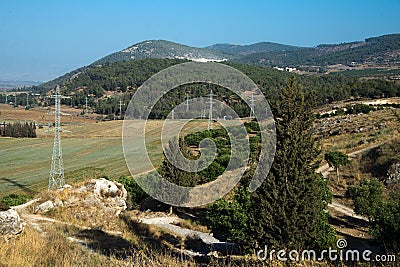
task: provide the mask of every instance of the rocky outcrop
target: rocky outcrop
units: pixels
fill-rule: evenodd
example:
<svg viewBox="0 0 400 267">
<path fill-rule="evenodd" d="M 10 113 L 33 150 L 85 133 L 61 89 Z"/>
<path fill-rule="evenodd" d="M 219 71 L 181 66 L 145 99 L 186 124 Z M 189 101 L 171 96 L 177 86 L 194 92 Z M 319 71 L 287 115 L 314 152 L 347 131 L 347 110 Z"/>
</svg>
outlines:
<svg viewBox="0 0 400 267">
<path fill-rule="evenodd" d="M 16 211 L 12 209 L 8 209 L 10 210 L 0 212 L 0 235 L 3 236 L 17 235 L 23 231 L 25 224 Z"/>
<path fill-rule="evenodd" d="M 90 180 L 83 185 L 77 188 L 74 188 L 70 186 L 62 188 L 55 192 L 53 198 L 34 207 L 34 213 L 45 213 L 51 210 L 57 210 L 61 208 L 67 213 L 70 218 L 74 218 L 79 220 L 92 221 L 97 224 L 97 220 L 94 215 L 97 214 L 105 221 L 115 217 L 128 208 L 126 203 L 128 195 L 126 190 L 123 185 L 117 182 L 110 181 L 104 178 Z"/>
<path fill-rule="evenodd" d="M 110 181 L 104 178 L 94 179 L 87 182 L 84 186 L 79 189 L 80 192 L 86 192 L 87 196 L 81 201 L 88 206 L 92 206 L 102 208 L 106 210 L 114 210 L 117 216 L 121 211 L 125 211 L 127 207 L 126 203 L 127 197 L 127 192 L 123 185 L 117 182 Z"/>
<path fill-rule="evenodd" d="M 41 203 L 43 204 L 37 205 L 34 209 L 34 213 L 44 213 L 48 212 L 54 208 L 54 204 L 52 200 L 48 200 L 48 201 Z"/>
</svg>

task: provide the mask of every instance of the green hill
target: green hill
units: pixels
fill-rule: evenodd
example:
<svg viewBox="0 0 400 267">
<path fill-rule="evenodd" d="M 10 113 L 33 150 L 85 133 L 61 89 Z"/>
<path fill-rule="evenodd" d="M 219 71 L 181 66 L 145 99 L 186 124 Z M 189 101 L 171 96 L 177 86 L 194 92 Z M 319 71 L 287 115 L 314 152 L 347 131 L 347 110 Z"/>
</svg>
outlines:
<svg viewBox="0 0 400 267">
<path fill-rule="evenodd" d="M 267 52 L 288 51 L 292 51 L 302 49 L 302 47 L 293 46 L 276 43 L 270 42 L 262 42 L 249 45 L 244 45 L 222 44 L 216 44 L 205 48 L 213 50 L 220 51 L 237 56 L 250 54 L 262 52 Z"/>
<path fill-rule="evenodd" d="M 221 61 L 233 57 L 223 52 L 212 50 L 205 48 L 198 48 L 163 40 L 150 40 L 148 41 L 140 42 L 120 51 L 109 55 L 93 63 L 94 65 L 103 64 L 106 62 L 110 63 L 134 59 L 149 58 L 158 58 L 185 59 L 203 61 Z"/>
<path fill-rule="evenodd" d="M 102 58 L 87 66 L 82 67 L 72 71 L 51 81 L 33 87 L 34 90 L 46 92 L 58 84 L 63 84 L 85 72 L 86 70 L 112 63 L 147 58 L 176 59 L 200 61 L 224 61 L 256 65 L 289 67 L 310 66 L 319 66 L 324 67 L 328 65 L 341 64 L 347 65 L 368 63 L 373 64 L 373 67 L 396 65 L 400 65 L 400 34 L 393 34 L 370 38 L 362 42 L 357 42 L 337 44 L 325 44 L 312 48 L 292 46 L 269 42 L 264 42 L 248 45 L 216 44 L 205 48 L 198 48 L 163 40 L 151 40 L 138 43 L 120 51 L 113 53 Z"/>
<path fill-rule="evenodd" d="M 233 60 L 237 62 L 249 64 L 256 64 L 270 66 L 289 66 L 296 67 L 304 65 L 309 66 L 323 66 L 339 64 L 349 65 L 360 64 L 373 64 L 377 66 L 396 65 L 400 64 L 400 34 L 392 34 L 373 38 L 369 38 L 362 42 L 357 42 L 328 45 L 320 45 L 314 48 L 307 48 L 288 51 L 272 51 L 249 54 Z"/>
<path fill-rule="evenodd" d="M 122 116 L 130 100 L 138 87 L 150 77 L 159 71 L 173 65 L 186 61 L 181 59 L 155 59 L 150 58 L 110 63 L 88 67 L 71 78 L 60 82 L 63 95 L 67 95 L 72 98 L 62 100 L 64 104 L 82 108 L 85 103 L 85 98 L 89 96 L 88 103 L 91 109 L 97 113 L 111 116 Z M 387 81 L 382 79 L 362 80 L 355 77 L 348 77 L 341 75 L 305 76 L 275 70 L 269 67 L 225 62 L 226 63 L 248 75 L 260 88 L 269 100 L 273 100 L 278 94 L 280 88 L 285 85 L 290 76 L 295 75 L 300 83 L 309 91 L 314 91 L 318 104 L 323 104 L 358 96 L 365 97 L 400 96 L 400 85 L 394 81 Z M 199 83 L 180 86 L 167 94 L 152 110 L 151 118 L 164 118 L 169 112 L 168 108 L 183 102 L 186 96 L 186 92 L 191 92 L 191 97 L 206 96 L 212 89 L 217 96 L 218 100 L 222 101 L 233 108 L 240 116 L 246 116 L 249 108 L 241 103 L 237 96 L 233 96 L 232 93 L 215 85 L 207 85 Z M 123 100 L 122 114 L 119 113 L 119 100 Z M 45 99 L 43 105 L 52 104 L 51 99 Z M 35 89 L 40 90 L 40 86 Z"/>
</svg>

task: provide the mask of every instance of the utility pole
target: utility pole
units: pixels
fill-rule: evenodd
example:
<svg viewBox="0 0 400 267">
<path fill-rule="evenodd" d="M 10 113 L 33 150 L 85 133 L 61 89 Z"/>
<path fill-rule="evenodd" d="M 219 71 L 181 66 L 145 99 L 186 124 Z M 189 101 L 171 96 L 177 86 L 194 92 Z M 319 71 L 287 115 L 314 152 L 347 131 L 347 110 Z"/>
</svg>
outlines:
<svg viewBox="0 0 400 267">
<path fill-rule="evenodd" d="M 189 112 L 189 98 L 187 92 L 186 95 L 186 112 Z"/>
<path fill-rule="evenodd" d="M 17 96 L 15 93 L 14 98 L 14 107 L 18 106 L 17 105 Z"/>
<path fill-rule="evenodd" d="M 254 110 L 255 106 L 254 101 L 255 103 L 254 99 L 254 95 L 252 92 L 251 99 L 251 104 L 250 117 L 249 115 L 250 119 L 253 119 L 255 117 L 255 113 Z"/>
<path fill-rule="evenodd" d="M 8 104 L 8 96 L 6 90 L 5 93 L 5 103 Z"/>
<path fill-rule="evenodd" d="M 30 106 L 29 105 L 29 95 L 27 92 L 26 99 L 26 107 Z"/>
<path fill-rule="evenodd" d="M 88 112 L 88 97 L 85 97 L 85 117 Z"/>
<path fill-rule="evenodd" d="M 61 140 L 60 131 L 61 133 L 60 120 L 60 98 L 61 100 L 60 89 L 58 85 L 57 85 L 55 94 L 50 97 L 55 99 L 55 131 L 53 148 L 53 152 L 51 165 L 49 182 L 48 186 L 48 190 L 55 188 L 61 188 L 64 184 L 64 171 L 62 151 Z"/>
<path fill-rule="evenodd" d="M 119 103 L 119 116 L 122 117 L 122 100 L 120 100 Z"/>
<path fill-rule="evenodd" d="M 210 91 L 209 98 L 209 102 L 207 102 L 209 105 L 209 114 L 208 127 L 209 131 L 212 127 L 212 123 L 213 119 L 212 115 L 213 109 L 213 104 L 216 102 L 213 102 L 213 97 L 212 88 Z"/>
</svg>

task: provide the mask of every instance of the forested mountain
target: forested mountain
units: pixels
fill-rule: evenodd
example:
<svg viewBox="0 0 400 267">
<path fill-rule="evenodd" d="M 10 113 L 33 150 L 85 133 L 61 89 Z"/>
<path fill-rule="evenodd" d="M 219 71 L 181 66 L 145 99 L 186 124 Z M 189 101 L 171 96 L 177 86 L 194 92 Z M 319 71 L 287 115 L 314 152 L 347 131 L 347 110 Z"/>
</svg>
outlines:
<svg viewBox="0 0 400 267">
<path fill-rule="evenodd" d="M 51 81 L 33 87 L 34 90 L 47 91 L 54 87 L 58 84 L 67 82 L 86 70 L 98 67 L 106 64 L 124 61 L 128 61 L 145 58 L 157 58 L 184 59 L 198 61 L 224 61 L 256 65 L 288 67 L 311 66 L 323 66 L 338 64 L 343 64 L 348 65 L 369 63 L 375 66 L 400 65 L 400 34 L 393 34 L 379 37 L 369 38 L 362 42 L 357 42 L 327 45 L 320 45 L 314 48 L 299 47 L 268 42 L 264 42 L 248 45 L 217 44 L 204 48 L 197 48 L 162 40 L 154 40 L 138 43 L 127 48 L 104 57 L 96 61 L 90 65 L 79 68 Z"/>
<path fill-rule="evenodd" d="M 138 43 L 120 51 L 108 55 L 94 62 L 88 66 L 85 66 L 72 71 L 51 81 L 33 87 L 33 90 L 40 91 L 47 91 L 59 84 L 64 83 L 88 69 L 98 67 L 102 65 L 117 62 L 128 61 L 136 59 L 151 58 L 186 59 L 196 61 L 221 61 L 233 58 L 233 56 L 224 52 L 212 50 L 205 48 L 198 48 L 163 40 L 151 40 Z"/>
<path fill-rule="evenodd" d="M 196 61 L 221 61 L 233 57 L 220 51 L 211 50 L 206 48 L 198 48 L 163 40 L 150 40 L 135 44 L 123 50 L 109 55 L 93 63 L 95 65 L 103 64 L 107 62 L 110 63 L 134 59 L 149 58 L 172 58 L 187 59 Z"/>
<path fill-rule="evenodd" d="M 123 113 L 132 96 L 140 85 L 155 73 L 170 66 L 181 63 L 186 61 L 179 59 L 141 59 L 106 64 L 99 66 L 90 66 L 72 78 L 60 83 L 63 95 L 67 95 L 72 98 L 62 100 L 64 104 L 82 107 L 85 102 L 85 98 L 89 96 L 89 105 L 93 111 L 100 114 L 121 116 L 118 104 L 121 99 L 124 104 L 122 109 Z M 289 77 L 296 75 L 300 85 L 308 91 L 314 91 L 318 104 L 322 104 L 351 97 L 359 97 L 400 96 L 400 85 L 394 81 L 388 81 L 379 79 L 367 80 L 361 80 L 357 78 L 338 75 L 311 76 L 299 75 L 280 71 L 267 67 L 225 62 L 229 65 L 241 71 L 250 77 L 259 87 L 270 101 L 278 95 L 280 88 L 285 85 Z M 190 97 L 207 96 L 211 88 L 219 100 L 224 102 L 230 106 L 241 116 L 248 116 L 248 107 L 242 104 L 239 99 L 226 89 L 213 85 L 199 83 L 181 86 L 166 94 L 154 108 L 151 114 L 151 118 L 164 118 L 169 112 L 168 108 L 183 102 L 186 96 L 186 92 L 190 92 Z M 49 98 L 47 104 L 53 104 Z"/>
<path fill-rule="evenodd" d="M 249 45 L 245 45 L 223 44 L 216 44 L 205 48 L 213 50 L 220 51 L 231 54 L 236 56 L 245 55 L 262 52 L 267 52 L 288 51 L 292 51 L 302 49 L 302 47 L 293 46 L 276 43 L 270 42 L 262 42 Z"/>
<path fill-rule="evenodd" d="M 314 48 L 308 48 L 289 51 L 276 51 L 253 53 L 233 60 L 237 62 L 249 64 L 257 64 L 269 66 L 288 66 L 297 67 L 302 65 L 311 66 L 323 66 L 339 64 L 349 65 L 360 64 L 372 64 L 377 66 L 396 65 L 400 65 L 400 34 L 392 34 L 379 37 L 369 38 L 362 42 L 345 43 L 341 44 L 325 45 L 320 45 Z"/>
</svg>

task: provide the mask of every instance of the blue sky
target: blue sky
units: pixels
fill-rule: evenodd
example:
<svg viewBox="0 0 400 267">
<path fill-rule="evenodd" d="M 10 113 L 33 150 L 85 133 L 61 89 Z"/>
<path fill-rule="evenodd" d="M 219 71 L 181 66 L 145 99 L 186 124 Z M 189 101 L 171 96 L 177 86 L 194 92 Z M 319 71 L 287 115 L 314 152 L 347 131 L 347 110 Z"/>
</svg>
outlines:
<svg viewBox="0 0 400 267">
<path fill-rule="evenodd" d="M 81 66 L 86 65 L 110 53 L 120 50 L 140 41 L 151 39 L 164 39 L 194 46 L 202 47 L 217 43 L 248 44 L 263 41 L 268 41 L 301 46 L 313 46 L 323 43 L 337 43 L 360 40 L 370 37 L 391 33 L 400 33 L 400 0 L 383 0 L 379 1 L 359 0 L 342 0 L 326 1 L 322 0 L 286 1 L 237 1 L 233 0 L 169 1 L 104 1 L 98 0 L 94 1 L 44 1 L 0 0 L 0 80 L 49 80 Z"/>
</svg>

